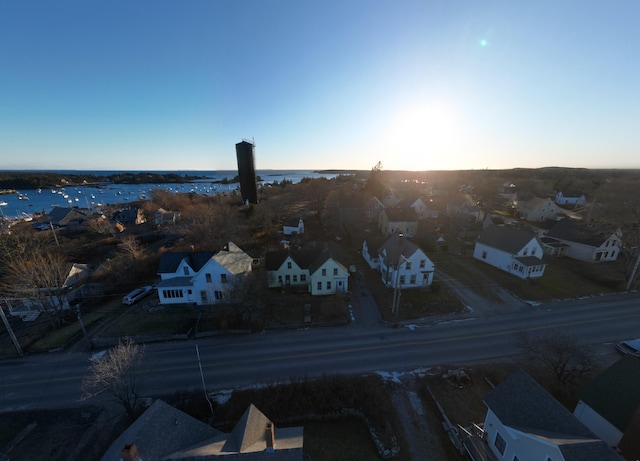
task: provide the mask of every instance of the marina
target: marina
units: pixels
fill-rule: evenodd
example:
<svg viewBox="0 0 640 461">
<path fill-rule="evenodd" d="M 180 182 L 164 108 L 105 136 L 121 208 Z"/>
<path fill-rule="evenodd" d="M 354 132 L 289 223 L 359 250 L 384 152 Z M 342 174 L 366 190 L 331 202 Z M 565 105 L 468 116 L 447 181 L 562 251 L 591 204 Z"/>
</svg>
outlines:
<svg viewBox="0 0 640 461">
<path fill-rule="evenodd" d="M 219 182 L 227 178 L 233 178 L 237 172 L 230 171 L 204 172 L 180 172 L 178 173 L 208 177 L 187 183 L 143 184 L 112 184 L 86 185 L 20 190 L 0 196 L 0 216 L 23 219 L 28 216 L 47 213 L 55 206 L 67 207 L 72 206 L 88 209 L 98 209 L 103 206 L 118 204 L 126 205 L 138 201 L 151 199 L 154 190 L 158 190 L 176 193 L 192 193 L 206 195 L 211 195 L 221 193 L 236 193 L 238 183 L 223 184 Z M 285 180 L 295 183 L 299 182 L 304 178 L 333 178 L 337 174 L 325 174 L 303 170 L 268 170 L 256 172 L 263 179 L 258 183 L 264 185 Z"/>
</svg>

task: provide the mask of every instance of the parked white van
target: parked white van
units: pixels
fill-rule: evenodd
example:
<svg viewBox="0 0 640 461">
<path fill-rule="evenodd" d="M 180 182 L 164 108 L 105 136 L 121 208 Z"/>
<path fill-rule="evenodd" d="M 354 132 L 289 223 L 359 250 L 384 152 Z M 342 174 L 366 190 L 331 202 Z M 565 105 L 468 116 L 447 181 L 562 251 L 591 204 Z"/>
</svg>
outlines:
<svg viewBox="0 0 640 461">
<path fill-rule="evenodd" d="M 147 295 L 151 292 L 152 288 L 151 286 L 143 286 L 145 287 L 138 288 L 134 290 L 125 296 L 123 298 L 123 304 L 127 305 L 131 305 L 133 304 Z"/>
</svg>

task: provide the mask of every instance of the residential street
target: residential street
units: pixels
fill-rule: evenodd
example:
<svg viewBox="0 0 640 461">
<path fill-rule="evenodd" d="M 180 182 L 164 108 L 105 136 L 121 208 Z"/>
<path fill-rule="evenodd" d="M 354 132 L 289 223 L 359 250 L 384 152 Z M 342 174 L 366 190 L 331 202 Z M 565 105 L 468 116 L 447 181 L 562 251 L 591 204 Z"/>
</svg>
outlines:
<svg viewBox="0 0 640 461">
<path fill-rule="evenodd" d="M 222 336 L 204 340 L 147 345 L 143 375 L 148 396 L 172 392 L 179 389 L 198 388 L 202 385 L 194 346 L 199 345 L 205 381 L 209 390 L 218 390 L 303 376 L 310 377 L 334 373 L 365 373 L 377 371 L 404 371 L 443 364 L 463 364 L 507 358 L 518 353 L 517 336 L 524 331 L 533 335 L 560 332 L 576 335 L 584 344 L 607 345 L 602 348 L 607 354 L 614 348 L 611 342 L 637 336 L 640 324 L 639 293 L 630 293 L 551 303 L 519 310 L 511 314 L 495 315 L 486 318 L 476 317 L 473 312 L 424 324 L 394 329 L 378 324 L 359 329 L 357 315 L 365 306 L 364 301 L 353 306 L 355 320 L 352 326 L 292 331 L 272 331 L 261 334 L 236 336 Z M 80 396 L 81 379 L 87 371 L 89 353 L 45 354 L 0 362 L 0 411 L 27 408 L 47 408 L 77 404 Z"/>
</svg>

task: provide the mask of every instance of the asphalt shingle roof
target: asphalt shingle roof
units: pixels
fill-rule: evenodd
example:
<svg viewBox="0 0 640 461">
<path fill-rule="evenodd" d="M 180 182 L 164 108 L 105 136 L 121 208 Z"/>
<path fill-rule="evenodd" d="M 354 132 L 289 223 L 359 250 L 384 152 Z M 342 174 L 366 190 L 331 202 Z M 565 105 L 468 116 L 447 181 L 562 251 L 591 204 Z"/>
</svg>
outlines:
<svg viewBox="0 0 640 461">
<path fill-rule="evenodd" d="M 566 241 L 580 243 L 594 247 L 598 247 L 608 239 L 613 233 L 612 229 L 574 221 L 565 219 L 557 222 L 548 232 L 547 236 Z"/>
<path fill-rule="evenodd" d="M 488 227 L 482 231 L 477 240 L 479 243 L 514 254 L 519 251 L 533 239 L 536 238 L 536 234 L 532 232 L 503 226 L 497 226 L 493 225 Z"/>
<path fill-rule="evenodd" d="M 158 269 L 158 273 L 175 273 L 182 261 L 186 261 L 193 270 L 197 272 L 216 254 L 213 252 L 168 252 L 162 254 Z"/>
<path fill-rule="evenodd" d="M 504 425 L 558 446 L 564 457 L 565 461 L 620 461 L 621 459 L 614 451 L 598 438 L 571 413 L 557 401 L 524 371 L 518 370 L 511 375 L 485 396 L 484 400 L 487 405 Z"/>
</svg>

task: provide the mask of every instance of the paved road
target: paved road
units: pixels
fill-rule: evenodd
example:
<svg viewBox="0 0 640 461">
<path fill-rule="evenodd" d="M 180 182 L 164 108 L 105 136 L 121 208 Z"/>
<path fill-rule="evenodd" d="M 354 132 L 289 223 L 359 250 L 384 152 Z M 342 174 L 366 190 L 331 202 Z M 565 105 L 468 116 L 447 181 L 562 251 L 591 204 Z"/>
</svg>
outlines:
<svg viewBox="0 0 640 461">
<path fill-rule="evenodd" d="M 524 331 L 532 335 L 557 332 L 575 334 L 584 344 L 602 344 L 625 338 L 640 336 L 640 295 L 633 293 L 542 305 L 512 314 L 475 319 L 471 314 L 432 324 L 408 328 L 387 328 L 381 325 L 359 328 L 355 324 L 347 327 L 263 333 L 255 335 L 217 337 L 205 340 L 146 345 L 145 369 L 141 371 L 146 383 L 148 395 L 172 392 L 179 389 L 202 388 L 194 345 L 199 346 L 205 380 L 209 390 L 226 389 L 258 383 L 268 383 L 293 377 L 310 377 L 334 373 L 366 373 L 376 371 L 402 371 L 445 364 L 463 364 L 511 357 L 518 352 L 517 336 Z M 14 409 L 65 406 L 79 402 L 81 377 L 87 372 L 89 353 L 41 355 L 0 362 L 0 411 Z"/>
</svg>

